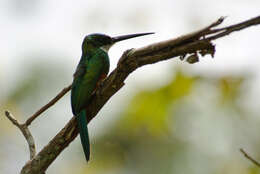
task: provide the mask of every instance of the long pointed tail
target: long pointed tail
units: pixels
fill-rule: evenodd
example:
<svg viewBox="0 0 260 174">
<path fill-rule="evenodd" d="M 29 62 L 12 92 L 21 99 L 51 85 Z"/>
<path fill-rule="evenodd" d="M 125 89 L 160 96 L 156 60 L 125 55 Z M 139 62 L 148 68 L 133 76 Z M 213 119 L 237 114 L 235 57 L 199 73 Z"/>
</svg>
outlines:
<svg viewBox="0 0 260 174">
<path fill-rule="evenodd" d="M 88 131 L 87 125 L 86 112 L 87 111 L 83 110 L 76 116 L 78 124 L 78 125 L 81 141 L 83 148 L 86 160 L 89 161 L 90 155 L 90 145 Z"/>
</svg>

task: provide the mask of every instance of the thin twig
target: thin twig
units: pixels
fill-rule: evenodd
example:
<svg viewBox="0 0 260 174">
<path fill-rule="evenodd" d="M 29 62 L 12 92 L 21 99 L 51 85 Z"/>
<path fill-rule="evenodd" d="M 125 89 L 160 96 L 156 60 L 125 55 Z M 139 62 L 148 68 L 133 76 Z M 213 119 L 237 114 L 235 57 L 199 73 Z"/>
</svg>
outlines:
<svg viewBox="0 0 260 174">
<path fill-rule="evenodd" d="M 244 154 L 245 157 L 253 163 L 259 167 L 260 167 L 260 163 L 252 157 L 246 152 L 241 148 L 240 150 L 242 154 Z"/>
<path fill-rule="evenodd" d="M 29 126 L 32 122 L 34 120 L 42 113 L 52 106 L 53 105 L 61 98 L 71 89 L 71 85 L 67 86 L 69 87 L 66 87 L 52 99 L 52 100 L 42 107 L 31 116 L 28 118 L 26 122 L 25 121 L 26 126 Z"/>
<path fill-rule="evenodd" d="M 237 31 L 241 30 L 245 28 L 248 28 L 250 26 L 259 25 L 260 23 L 260 16 L 258 16 L 256 17 L 243 22 L 229 26 L 217 29 L 216 29 L 211 30 L 211 32 L 216 33 L 216 32 L 220 32 L 220 33 L 213 36 L 206 38 L 210 40 L 214 40 L 216 39 L 227 35 L 235 31 Z"/>
<path fill-rule="evenodd" d="M 33 137 L 28 128 L 26 124 L 20 124 L 10 112 L 6 111 L 5 110 L 5 114 L 8 119 L 16 126 L 18 127 L 23 134 L 28 144 L 30 153 L 30 159 L 33 159 L 34 155 L 35 157 L 36 152 L 35 143 Z"/>
</svg>

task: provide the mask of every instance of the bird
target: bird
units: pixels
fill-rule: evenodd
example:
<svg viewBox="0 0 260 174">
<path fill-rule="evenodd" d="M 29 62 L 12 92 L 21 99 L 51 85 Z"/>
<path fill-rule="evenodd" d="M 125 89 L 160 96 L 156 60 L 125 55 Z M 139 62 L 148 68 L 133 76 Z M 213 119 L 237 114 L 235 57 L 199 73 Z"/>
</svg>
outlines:
<svg viewBox="0 0 260 174">
<path fill-rule="evenodd" d="M 105 34 L 97 33 L 90 34 L 85 37 L 82 44 L 82 54 L 73 77 L 71 92 L 71 102 L 72 112 L 76 119 L 80 136 L 81 142 L 87 163 L 90 158 L 90 146 L 89 135 L 87 125 L 87 107 L 91 100 L 91 98 L 95 92 L 98 85 L 100 85 L 107 75 L 109 71 L 110 63 L 108 53 L 109 49 L 117 42 L 136 37 L 152 34 L 154 34 L 152 31 L 147 33 L 140 33 L 124 35 L 113 37 L 111 37 Z"/>
</svg>

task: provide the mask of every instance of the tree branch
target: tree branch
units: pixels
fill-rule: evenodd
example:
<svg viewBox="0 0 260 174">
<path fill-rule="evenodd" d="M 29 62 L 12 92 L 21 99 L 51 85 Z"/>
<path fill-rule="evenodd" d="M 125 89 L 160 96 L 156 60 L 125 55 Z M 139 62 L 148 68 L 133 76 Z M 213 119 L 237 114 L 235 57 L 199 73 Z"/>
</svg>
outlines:
<svg viewBox="0 0 260 174">
<path fill-rule="evenodd" d="M 240 151 L 245 157 L 257 166 L 260 167 L 260 163 L 252 157 L 246 152 L 241 148 Z"/>
<path fill-rule="evenodd" d="M 187 57 L 186 55 L 204 56 L 208 54 L 214 56 L 215 51 L 215 47 L 210 41 L 220 38 L 229 34 L 232 32 L 240 30 L 251 26 L 260 24 L 260 16 L 235 25 L 217 29 L 212 29 L 223 22 L 224 18 L 221 18 L 210 25 L 198 31 L 173 39 L 156 43 L 140 48 L 127 50 L 121 57 L 115 70 L 113 70 L 103 83 L 97 90 L 96 94 L 92 98 L 87 110 L 88 122 L 90 122 L 104 105 L 124 84 L 124 82 L 128 75 L 138 68 L 144 65 L 150 64 L 165 60 L 179 56 L 183 58 Z M 26 163 L 21 172 L 23 174 L 35 174 L 44 172 L 62 151 L 74 140 L 78 133 L 77 126 L 74 116 L 67 124 L 44 148 L 31 160 Z"/>
<path fill-rule="evenodd" d="M 66 87 L 52 99 L 52 100 L 42 107 L 31 116 L 28 118 L 26 122 L 25 121 L 26 126 L 29 126 L 32 122 L 33 121 L 42 113 L 52 106 L 53 105 L 61 98 L 69 91 L 70 91 L 71 87 L 71 85 L 67 86 L 69 87 Z"/>
<path fill-rule="evenodd" d="M 28 144 L 30 153 L 30 159 L 33 159 L 34 155 L 35 157 L 36 151 L 34 139 L 28 128 L 26 124 L 21 124 L 7 111 L 5 111 L 5 114 L 8 119 L 16 126 L 18 127 L 23 134 Z"/>
</svg>

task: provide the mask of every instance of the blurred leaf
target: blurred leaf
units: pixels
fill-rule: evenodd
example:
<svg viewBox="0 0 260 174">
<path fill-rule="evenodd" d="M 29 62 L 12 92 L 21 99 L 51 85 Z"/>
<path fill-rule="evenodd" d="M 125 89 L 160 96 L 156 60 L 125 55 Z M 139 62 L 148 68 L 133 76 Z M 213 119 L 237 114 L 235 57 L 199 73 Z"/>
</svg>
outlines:
<svg viewBox="0 0 260 174">
<path fill-rule="evenodd" d="M 260 173 L 260 169 L 257 165 L 256 167 L 253 163 L 254 166 L 251 166 L 248 170 L 248 174 L 259 174 Z"/>
<path fill-rule="evenodd" d="M 244 77 L 233 77 L 227 76 L 219 79 L 220 98 L 220 100 L 221 103 L 226 103 L 226 102 L 230 103 L 234 103 L 241 95 L 241 89 L 244 82 Z"/>
<path fill-rule="evenodd" d="M 196 78 L 185 75 L 180 71 L 175 75 L 170 83 L 163 87 L 159 89 L 143 91 L 140 91 L 133 99 L 126 110 L 123 118 L 122 123 L 120 123 L 122 129 L 127 130 L 131 133 L 142 131 L 146 131 L 154 135 L 158 135 L 169 130 L 168 125 L 169 117 L 172 117 L 171 112 L 174 107 L 173 105 L 175 101 L 179 100 L 183 97 L 189 95 Z"/>
<path fill-rule="evenodd" d="M 212 116 L 217 115 L 216 110 L 223 112 L 218 116 L 223 116 L 230 115 L 230 109 L 232 109 L 232 113 L 236 115 L 241 111 L 228 104 L 226 109 L 219 109 L 218 101 L 220 97 L 223 101 L 232 103 L 238 99 L 242 92 L 241 87 L 246 77 L 234 76 L 225 76 L 208 78 L 201 76 L 190 76 L 185 74 L 181 71 L 177 71 L 169 83 L 164 86 L 154 89 L 147 89 L 140 91 L 134 96 L 129 104 L 121 114 L 119 119 L 111 130 L 107 130 L 106 133 L 95 142 L 93 154 L 96 171 L 100 171 L 99 173 L 108 169 L 113 171 L 117 169 L 125 169 L 122 171 L 130 171 L 134 173 L 150 174 L 151 173 L 162 173 L 169 174 L 173 172 L 178 173 L 182 171 L 185 173 L 189 172 L 192 168 L 197 169 L 192 173 L 207 173 L 213 170 L 210 165 L 217 167 L 220 156 L 215 156 L 205 148 L 205 152 L 197 145 L 208 147 L 202 142 L 207 142 L 214 148 L 214 142 L 219 143 L 217 138 L 206 138 L 210 135 L 210 130 L 215 135 L 220 136 L 221 132 L 210 129 L 216 127 L 208 125 Z M 238 164 L 235 158 L 230 161 L 222 162 L 228 165 L 219 171 L 237 171 L 232 168 Z M 204 130 L 205 127 L 209 132 L 199 133 L 200 130 Z M 210 167 L 203 168 L 204 163 Z M 247 170 L 242 165 L 240 169 Z M 195 127 L 198 132 L 193 133 Z M 216 123 L 221 122 L 216 118 Z M 173 121 L 179 121 L 175 125 Z M 207 139 L 214 141 L 210 143 Z M 189 117 L 194 115 L 198 117 Z M 191 136 L 194 135 L 199 137 Z"/>
</svg>

